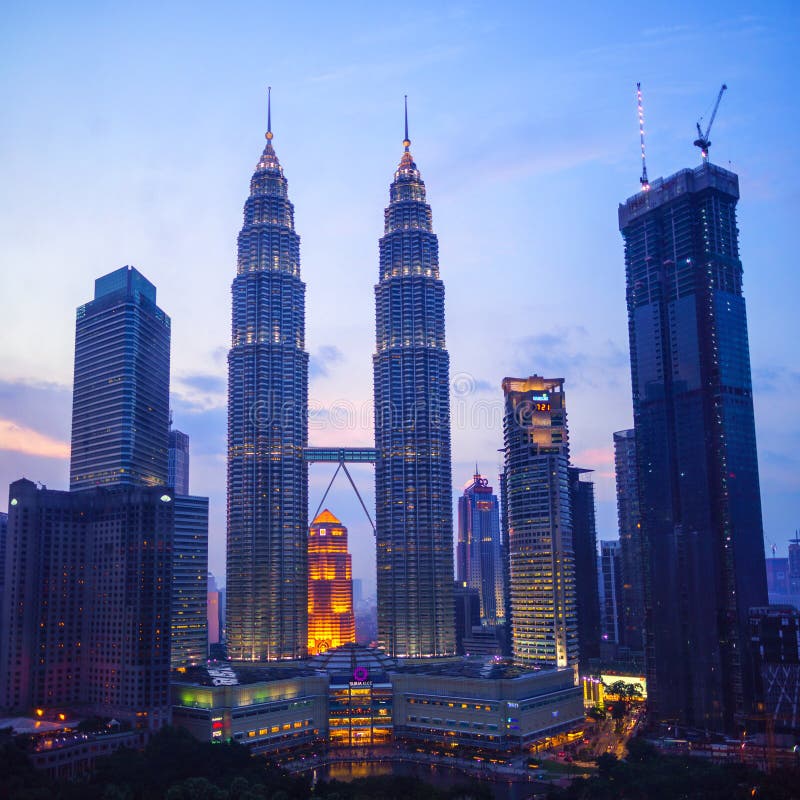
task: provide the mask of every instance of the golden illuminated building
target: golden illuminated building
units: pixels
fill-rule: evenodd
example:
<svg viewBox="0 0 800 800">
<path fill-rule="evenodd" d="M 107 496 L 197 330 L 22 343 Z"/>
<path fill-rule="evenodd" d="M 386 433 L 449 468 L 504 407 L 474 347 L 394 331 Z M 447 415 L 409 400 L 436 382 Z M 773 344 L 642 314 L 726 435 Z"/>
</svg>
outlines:
<svg viewBox="0 0 800 800">
<path fill-rule="evenodd" d="M 351 557 L 347 549 L 347 528 L 326 508 L 316 518 L 310 527 L 308 541 L 308 654 L 318 654 L 347 643 L 355 642 L 355 619 L 353 614 Z"/>
</svg>

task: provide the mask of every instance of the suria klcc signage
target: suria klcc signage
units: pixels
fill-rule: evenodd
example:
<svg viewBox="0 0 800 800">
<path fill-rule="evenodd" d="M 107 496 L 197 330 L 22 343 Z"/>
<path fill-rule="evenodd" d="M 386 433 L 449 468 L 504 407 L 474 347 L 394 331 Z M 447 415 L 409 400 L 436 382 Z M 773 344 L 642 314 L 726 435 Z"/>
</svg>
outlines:
<svg viewBox="0 0 800 800">
<path fill-rule="evenodd" d="M 352 687 L 372 687 L 372 682 L 369 678 L 369 672 L 367 667 L 363 666 L 356 666 L 353 671 L 353 675 L 349 685 Z"/>
</svg>

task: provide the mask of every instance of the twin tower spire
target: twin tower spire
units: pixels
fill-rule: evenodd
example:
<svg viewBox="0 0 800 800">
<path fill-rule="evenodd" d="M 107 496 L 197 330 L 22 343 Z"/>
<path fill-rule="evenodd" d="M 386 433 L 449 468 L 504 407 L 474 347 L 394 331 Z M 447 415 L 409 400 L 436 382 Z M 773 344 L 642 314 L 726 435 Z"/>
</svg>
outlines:
<svg viewBox="0 0 800 800">
<path fill-rule="evenodd" d="M 286 179 L 272 145 L 271 88 L 268 92 L 266 145 L 250 182 L 238 244 L 237 274 L 232 285 L 232 340 L 228 358 L 227 626 L 229 658 L 241 661 L 293 660 L 306 656 L 308 640 L 308 354 L 305 348 L 305 286 L 300 275 L 299 237 L 294 229 L 294 207 L 289 199 Z M 392 657 L 422 657 L 454 654 L 452 523 L 449 402 L 449 357 L 445 346 L 444 287 L 439 276 L 438 245 L 421 176 L 410 154 L 407 97 L 404 104 L 404 151 L 392 183 L 380 248 L 379 280 L 376 286 L 376 345 L 373 360 L 376 468 L 376 544 L 379 644 Z"/>
<path fill-rule="evenodd" d="M 408 152 L 411 142 L 409 138 L 408 119 L 408 110 L 407 95 L 404 95 L 404 131 L 405 131 L 403 143 L 406 152 Z M 267 128 L 265 136 L 268 142 L 271 142 L 274 137 L 271 124 L 271 86 L 268 87 Z"/>
</svg>

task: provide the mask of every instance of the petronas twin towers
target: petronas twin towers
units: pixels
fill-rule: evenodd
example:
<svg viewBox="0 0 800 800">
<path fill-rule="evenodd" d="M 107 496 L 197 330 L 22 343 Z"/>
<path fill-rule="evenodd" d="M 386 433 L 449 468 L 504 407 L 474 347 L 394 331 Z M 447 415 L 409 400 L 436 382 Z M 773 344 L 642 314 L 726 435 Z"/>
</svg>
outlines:
<svg viewBox="0 0 800 800">
<path fill-rule="evenodd" d="M 262 661 L 303 658 L 307 645 L 308 427 L 308 354 L 305 349 L 305 286 L 300 277 L 299 243 L 285 177 L 273 147 L 270 114 L 265 148 L 252 178 L 239 239 L 237 273 L 232 286 L 232 343 L 229 355 L 228 438 L 227 625 L 228 656 L 233 660 Z M 410 152 L 407 118 L 404 151 L 392 183 L 380 248 L 379 282 L 376 286 L 376 350 L 373 358 L 375 411 L 377 576 L 379 644 L 393 657 L 426 657 L 454 653 L 452 517 L 449 402 L 449 359 L 445 344 L 444 287 L 439 275 L 438 246 L 424 185 Z"/>
</svg>

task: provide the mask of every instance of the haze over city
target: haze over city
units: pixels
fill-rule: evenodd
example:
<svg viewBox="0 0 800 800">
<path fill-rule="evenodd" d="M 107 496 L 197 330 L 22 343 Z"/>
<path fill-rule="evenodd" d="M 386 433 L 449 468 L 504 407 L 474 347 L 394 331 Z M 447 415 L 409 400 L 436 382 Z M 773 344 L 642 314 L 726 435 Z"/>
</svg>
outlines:
<svg viewBox="0 0 800 800">
<path fill-rule="evenodd" d="M 249 180 L 264 145 L 267 85 L 273 86 L 273 140 L 290 185 L 307 291 L 307 349 L 311 352 L 310 443 L 371 445 L 372 364 L 377 250 L 392 172 L 403 150 L 403 95 L 408 93 L 411 148 L 428 187 L 446 291 L 447 342 L 451 360 L 454 486 L 464 485 L 477 465 L 497 487 L 504 376 L 537 373 L 565 379 L 573 463 L 595 470 L 599 539 L 617 538 L 611 432 L 632 426 L 623 251 L 616 206 L 638 190 L 640 169 L 635 83 L 643 82 L 650 180 L 699 163 L 694 123 L 709 112 L 721 83 L 729 85 L 712 133 L 711 161 L 738 172 L 743 196 L 738 208 L 750 341 L 765 539 L 781 556 L 800 519 L 800 425 L 797 420 L 800 357 L 792 327 L 800 280 L 788 257 L 800 204 L 796 129 L 800 114 L 791 84 L 800 15 L 793 3 L 675 3 L 661 9 L 617 3 L 570 13 L 535 3 L 410 4 L 397 5 L 296 6 L 173 4 L 124 8 L 111 4 L 9 4 L 1 36 L 0 82 L 9 114 L 0 132 L 0 158 L 6 166 L 0 201 L 2 293 L 6 301 L 0 350 L 5 368 L 0 387 L 0 483 L 24 476 L 63 489 L 68 481 L 75 308 L 92 298 L 93 279 L 128 263 L 158 287 L 158 303 L 172 318 L 172 405 L 176 426 L 191 436 L 191 491 L 211 498 L 209 566 L 221 578 L 225 573 L 226 354 L 230 343 L 230 286 L 236 268 L 235 243 Z M 349 528 L 355 575 L 374 585 L 372 531 L 347 483 L 340 478 L 326 503 Z M 313 514 L 333 468 L 313 466 L 308 503 Z M 353 467 L 369 508 L 374 506 L 372 467 Z"/>
</svg>

